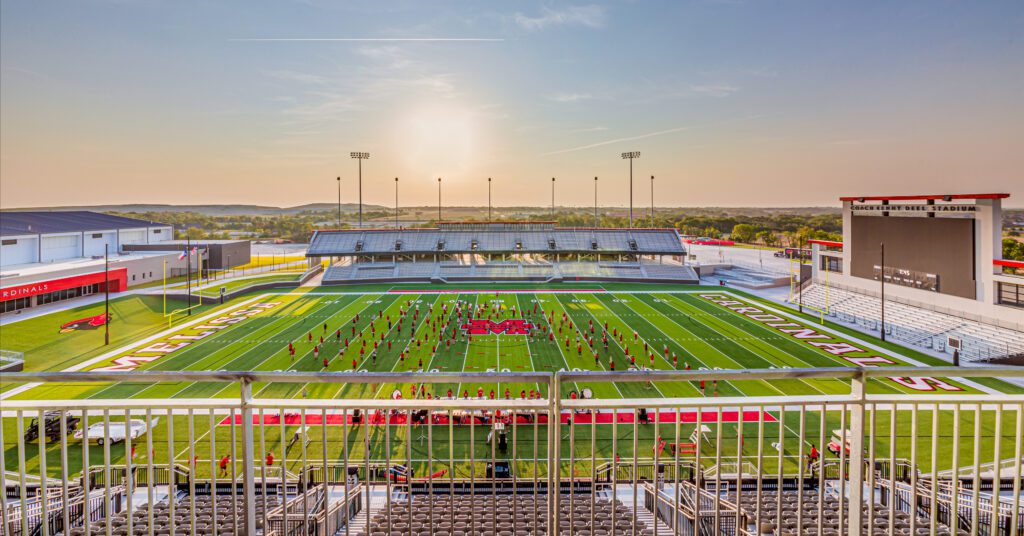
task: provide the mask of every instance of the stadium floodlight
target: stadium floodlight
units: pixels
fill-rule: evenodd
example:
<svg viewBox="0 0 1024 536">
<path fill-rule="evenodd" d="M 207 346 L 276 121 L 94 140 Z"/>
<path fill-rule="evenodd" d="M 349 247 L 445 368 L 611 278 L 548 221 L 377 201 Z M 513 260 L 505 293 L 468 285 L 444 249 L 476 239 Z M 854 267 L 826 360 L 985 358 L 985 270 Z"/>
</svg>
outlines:
<svg viewBox="0 0 1024 536">
<path fill-rule="evenodd" d="M 370 158 L 370 154 L 367 152 L 351 152 L 350 154 L 351 158 L 358 160 L 359 164 L 358 166 L 359 170 L 358 200 L 359 204 L 359 227 L 363 228 L 363 214 L 362 193 L 361 166 L 362 160 Z"/>
<path fill-rule="evenodd" d="M 555 186 L 556 178 L 552 176 L 551 183 L 551 214 L 552 220 L 555 220 Z"/>
<path fill-rule="evenodd" d="M 438 184 L 438 214 L 437 219 L 440 223 L 442 214 L 441 190 L 441 186 L 442 178 L 439 176 L 437 180 Z"/>
<path fill-rule="evenodd" d="M 640 157 L 640 151 L 631 151 L 629 152 L 623 152 L 620 156 L 624 159 L 628 159 L 630 163 L 629 201 L 629 228 L 633 228 L 633 160 Z"/>
<path fill-rule="evenodd" d="M 395 228 L 398 229 L 399 227 L 399 213 L 398 190 L 398 186 L 399 178 L 396 176 L 394 180 L 395 184 Z"/>
<path fill-rule="evenodd" d="M 340 230 L 341 226 L 341 180 L 340 175 L 337 179 L 338 200 L 337 203 L 337 225 Z"/>
<path fill-rule="evenodd" d="M 651 222 L 651 228 L 654 228 L 655 224 L 654 223 L 655 219 L 654 215 L 655 211 L 654 206 L 654 175 L 651 175 L 650 179 L 651 189 L 651 214 L 650 218 Z"/>
<path fill-rule="evenodd" d="M 597 195 L 598 185 L 598 177 L 594 176 L 594 226 L 595 228 L 599 227 L 598 210 L 598 199 Z"/>
<path fill-rule="evenodd" d="M 492 179 L 488 176 L 488 222 L 492 222 L 492 216 L 491 187 Z"/>
</svg>

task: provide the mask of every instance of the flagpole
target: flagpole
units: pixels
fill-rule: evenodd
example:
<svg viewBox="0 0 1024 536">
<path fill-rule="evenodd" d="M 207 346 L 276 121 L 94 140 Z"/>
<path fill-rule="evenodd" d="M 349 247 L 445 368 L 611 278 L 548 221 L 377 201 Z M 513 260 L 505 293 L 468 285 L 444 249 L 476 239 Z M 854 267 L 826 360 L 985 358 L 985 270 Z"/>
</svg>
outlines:
<svg viewBox="0 0 1024 536">
<path fill-rule="evenodd" d="M 109 345 L 109 326 L 110 322 L 109 307 L 109 244 L 105 244 L 105 253 L 104 257 L 105 265 L 105 283 L 104 287 L 105 293 L 105 320 L 104 324 L 105 330 L 105 345 Z"/>
</svg>

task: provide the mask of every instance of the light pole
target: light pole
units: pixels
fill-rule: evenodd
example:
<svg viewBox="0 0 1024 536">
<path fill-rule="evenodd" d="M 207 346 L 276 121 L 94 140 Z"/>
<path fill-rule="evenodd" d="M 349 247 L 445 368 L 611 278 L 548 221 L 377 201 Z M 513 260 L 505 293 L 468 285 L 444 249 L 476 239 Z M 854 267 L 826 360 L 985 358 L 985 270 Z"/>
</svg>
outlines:
<svg viewBox="0 0 1024 536">
<path fill-rule="evenodd" d="M 437 180 L 438 184 L 438 214 L 437 218 L 440 223 L 442 215 L 441 188 L 441 184 L 442 178 L 439 176 Z"/>
<path fill-rule="evenodd" d="M 399 224 L 399 215 L 398 192 L 398 186 L 399 178 L 395 177 L 394 181 L 395 183 L 395 227 L 397 231 Z"/>
<path fill-rule="evenodd" d="M 340 176 L 337 179 L 337 189 L 338 197 L 337 206 L 337 225 L 340 230 L 341 226 L 341 181 Z"/>
<path fill-rule="evenodd" d="M 595 228 L 599 227 L 598 210 L 598 177 L 594 176 L 594 226 Z"/>
<path fill-rule="evenodd" d="M 653 175 L 650 177 L 651 181 L 651 220 L 651 228 L 654 228 L 654 189 L 654 177 Z"/>
<path fill-rule="evenodd" d="M 105 345 L 109 345 L 109 325 L 111 320 L 109 310 L 109 244 L 105 244 L 104 267 L 105 267 L 104 274 L 105 279 L 104 290 L 105 320 L 104 324 L 105 332 Z"/>
<path fill-rule="evenodd" d="M 555 220 L 555 181 L 556 181 L 555 177 L 552 177 L 551 182 L 551 216 L 552 220 Z"/>
<path fill-rule="evenodd" d="M 629 227 L 633 228 L 633 160 L 640 157 L 640 152 L 635 151 L 621 153 L 621 157 L 624 159 L 628 159 L 630 164 L 629 200 Z"/>
<path fill-rule="evenodd" d="M 492 194 L 491 187 L 492 179 L 488 176 L 488 222 L 492 222 L 492 201 L 491 192 Z"/>
<path fill-rule="evenodd" d="M 883 342 L 886 340 L 885 327 L 885 248 L 884 243 L 880 243 L 880 275 L 879 273 L 881 287 L 880 290 L 881 294 L 880 296 L 881 314 L 880 337 Z"/>
<path fill-rule="evenodd" d="M 362 193 L 361 170 L 361 163 L 363 159 L 368 159 L 371 155 L 367 152 L 351 152 L 350 154 L 351 158 L 358 160 L 359 178 L 358 194 L 359 202 L 359 227 L 363 228 L 363 214 Z"/>
</svg>

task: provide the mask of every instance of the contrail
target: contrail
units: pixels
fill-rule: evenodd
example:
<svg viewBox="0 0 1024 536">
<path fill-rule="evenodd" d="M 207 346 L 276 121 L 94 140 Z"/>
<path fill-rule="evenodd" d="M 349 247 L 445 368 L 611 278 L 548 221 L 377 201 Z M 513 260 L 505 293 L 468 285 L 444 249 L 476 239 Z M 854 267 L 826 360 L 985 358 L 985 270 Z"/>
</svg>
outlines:
<svg viewBox="0 0 1024 536">
<path fill-rule="evenodd" d="M 763 114 L 759 114 L 746 117 L 709 124 L 684 126 L 652 132 L 637 135 L 606 140 L 581 146 L 574 147 L 546 152 L 541 154 L 541 156 L 560 154 L 595 148 L 612 144 L 643 139 L 657 136 L 701 128 L 705 128 L 746 121 L 761 118 Z"/>
<path fill-rule="evenodd" d="M 233 38 L 228 41 L 245 42 L 502 42 L 506 39 L 500 38 Z"/>
</svg>

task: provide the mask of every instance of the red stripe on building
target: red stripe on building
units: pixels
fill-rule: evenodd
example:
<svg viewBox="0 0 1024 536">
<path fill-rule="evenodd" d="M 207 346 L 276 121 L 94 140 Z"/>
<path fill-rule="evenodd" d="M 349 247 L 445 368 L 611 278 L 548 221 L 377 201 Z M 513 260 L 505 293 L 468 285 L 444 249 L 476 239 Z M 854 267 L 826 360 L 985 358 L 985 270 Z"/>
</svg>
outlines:
<svg viewBox="0 0 1024 536">
<path fill-rule="evenodd" d="M 1003 259 L 993 259 L 993 264 L 997 266 L 1001 266 L 1015 268 L 1024 268 L 1024 261 L 1019 261 Z"/>
<path fill-rule="evenodd" d="M 99 284 L 102 291 L 105 278 L 105 272 L 101 271 L 92 273 L 22 285 L 0 288 L 0 301 L 5 301 L 45 294 L 52 292 L 90 285 Z M 126 290 L 128 277 L 127 268 L 119 268 L 109 270 L 110 292 L 120 292 Z"/>
<path fill-rule="evenodd" d="M 843 248 L 843 242 L 832 241 L 812 239 L 813 240 L 808 240 L 808 244 L 817 244 L 825 246 L 832 247 Z"/>
<path fill-rule="evenodd" d="M 914 195 L 892 196 L 845 196 L 840 198 L 841 201 L 896 201 L 919 200 L 944 200 L 947 198 L 951 200 L 972 199 L 1001 199 L 1008 198 L 1011 194 L 1003 193 L 989 193 L 985 194 L 956 194 L 934 195 Z"/>
</svg>

